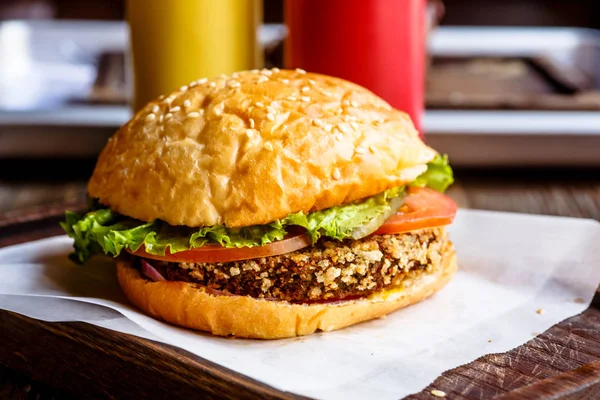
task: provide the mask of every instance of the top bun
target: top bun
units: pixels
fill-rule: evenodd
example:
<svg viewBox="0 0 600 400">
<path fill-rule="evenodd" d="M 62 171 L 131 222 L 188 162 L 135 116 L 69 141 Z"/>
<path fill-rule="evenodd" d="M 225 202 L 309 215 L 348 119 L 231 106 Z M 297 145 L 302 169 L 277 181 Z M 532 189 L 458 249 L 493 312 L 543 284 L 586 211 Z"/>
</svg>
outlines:
<svg viewBox="0 0 600 400">
<path fill-rule="evenodd" d="M 103 150 L 88 185 L 89 195 L 119 213 L 145 221 L 160 219 L 172 224 L 194 227 L 220 224 L 237 227 L 268 223 L 299 211 L 307 212 L 327 208 L 377 194 L 387 189 L 411 182 L 426 169 L 426 165 L 437 153 L 422 142 L 409 117 L 364 88 L 344 80 L 323 75 L 275 68 L 243 72 L 196 81 L 148 104 L 112 136 Z"/>
</svg>

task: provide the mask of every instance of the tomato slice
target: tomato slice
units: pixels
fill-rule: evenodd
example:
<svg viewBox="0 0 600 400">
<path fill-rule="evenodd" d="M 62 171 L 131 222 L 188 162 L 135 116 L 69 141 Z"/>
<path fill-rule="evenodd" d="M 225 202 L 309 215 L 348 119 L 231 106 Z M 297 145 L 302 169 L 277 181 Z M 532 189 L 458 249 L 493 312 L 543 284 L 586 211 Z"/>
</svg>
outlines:
<svg viewBox="0 0 600 400">
<path fill-rule="evenodd" d="M 407 195 L 404 200 L 404 204 L 398 213 L 390 218 L 376 231 L 372 234 L 376 235 L 400 233 L 421 229 L 447 225 L 452 223 L 457 211 L 457 206 L 455 202 L 447 196 L 432 189 L 426 188 L 410 187 Z"/>
<path fill-rule="evenodd" d="M 457 212 L 457 205 L 448 196 L 431 189 L 410 187 L 400 212 L 391 217 L 377 230 L 372 234 L 376 235 L 400 233 L 421 229 L 451 224 Z M 209 244 L 201 247 L 172 254 L 168 252 L 163 256 L 150 254 L 145 251 L 143 247 L 134 252 L 128 251 L 132 254 L 140 257 L 170 262 L 183 262 L 204 263 L 238 261 L 285 254 L 310 246 L 311 242 L 307 234 L 301 233 L 289 234 L 285 239 L 262 246 L 235 248 L 227 248 L 217 244 Z"/>
<path fill-rule="evenodd" d="M 150 254 L 146 252 L 143 246 L 135 252 L 128 251 L 133 255 L 145 258 L 171 262 L 186 262 L 199 263 L 208 262 L 210 263 L 236 261 L 279 255 L 295 251 L 311 245 L 311 241 L 307 234 L 299 233 L 287 237 L 282 240 L 267 244 L 263 246 L 235 248 L 227 248 L 217 244 L 208 244 L 201 247 L 172 254 L 168 252 L 163 256 Z"/>
</svg>

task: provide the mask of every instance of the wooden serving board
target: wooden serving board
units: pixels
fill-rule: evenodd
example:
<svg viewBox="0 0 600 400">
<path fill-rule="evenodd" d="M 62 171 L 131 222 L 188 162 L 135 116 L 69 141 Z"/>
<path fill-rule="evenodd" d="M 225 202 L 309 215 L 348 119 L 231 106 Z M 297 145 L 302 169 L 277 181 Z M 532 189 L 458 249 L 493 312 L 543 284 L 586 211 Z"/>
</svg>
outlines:
<svg viewBox="0 0 600 400">
<path fill-rule="evenodd" d="M 189 398 L 298 399 L 302 397 L 282 392 L 177 348 L 83 323 L 53 323 L 43 322 L 5 311 L 0 312 L 0 399 L 124 398 L 128 399 L 175 398 Z M 448 399 L 600 399 L 600 296 L 597 295 L 591 307 L 586 311 L 557 325 L 508 353 L 487 355 L 471 363 L 446 372 L 420 393 L 413 395 L 409 399 L 433 399 L 432 390 L 444 391 Z M 64 203 L 23 213 L 13 213 L 0 220 L 0 247 L 61 234 L 58 222 L 63 218 Z"/>
</svg>

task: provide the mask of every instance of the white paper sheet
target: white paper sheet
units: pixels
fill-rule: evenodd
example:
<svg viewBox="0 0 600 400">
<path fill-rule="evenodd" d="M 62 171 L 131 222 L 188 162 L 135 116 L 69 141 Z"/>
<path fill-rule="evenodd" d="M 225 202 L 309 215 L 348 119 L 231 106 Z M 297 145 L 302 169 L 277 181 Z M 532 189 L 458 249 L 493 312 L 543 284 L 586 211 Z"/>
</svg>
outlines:
<svg viewBox="0 0 600 400">
<path fill-rule="evenodd" d="M 449 285 L 430 299 L 397 312 L 385 318 L 338 331 L 285 340 L 267 341 L 225 339 L 173 327 L 145 316 L 128 305 L 117 285 L 113 263 L 109 260 L 97 260 L 83 267 L 71 264 L 66 258 L 71 249 L 71 241 L 65 237 L 57 237 L 0 249 L 0 307 L 48 321 L 78 320 L 178 346 L 202 357 L 279 389 L 311 397 L 327 399 L 396 399 L 421 390 L 444 371 L 471 361 L 485 354 L 503 352 L 520 345 L 564 319 L 582 312 L 588 307 L 600 281 L 600 223 L 589 220 L 461 210 L 450 231 L 458 253 L 459 271 Z M 545 310 L 541 315 L 535 311 L 541 308 Z"/>
</svg>

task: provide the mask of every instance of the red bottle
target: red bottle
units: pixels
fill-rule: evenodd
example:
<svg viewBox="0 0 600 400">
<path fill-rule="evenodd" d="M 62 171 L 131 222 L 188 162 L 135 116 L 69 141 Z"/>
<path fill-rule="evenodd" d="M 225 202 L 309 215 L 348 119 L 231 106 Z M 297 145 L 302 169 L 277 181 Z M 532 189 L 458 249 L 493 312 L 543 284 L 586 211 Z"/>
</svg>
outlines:
<svg viewBox="0 0 600 400">
<path fill-rule="evenodd" d="M 285 19 L 289 32 L 285 48 L 284 62 L 287 68 L 302 68 L 306 70 L 340 77 L 364 86 L 389 102 L 392 106 L 409 114 L 420 131 L 424 100 L 424 84 L 426 21 L 425 17 L 426 0 L 285 0 Z"/>
</svg>

